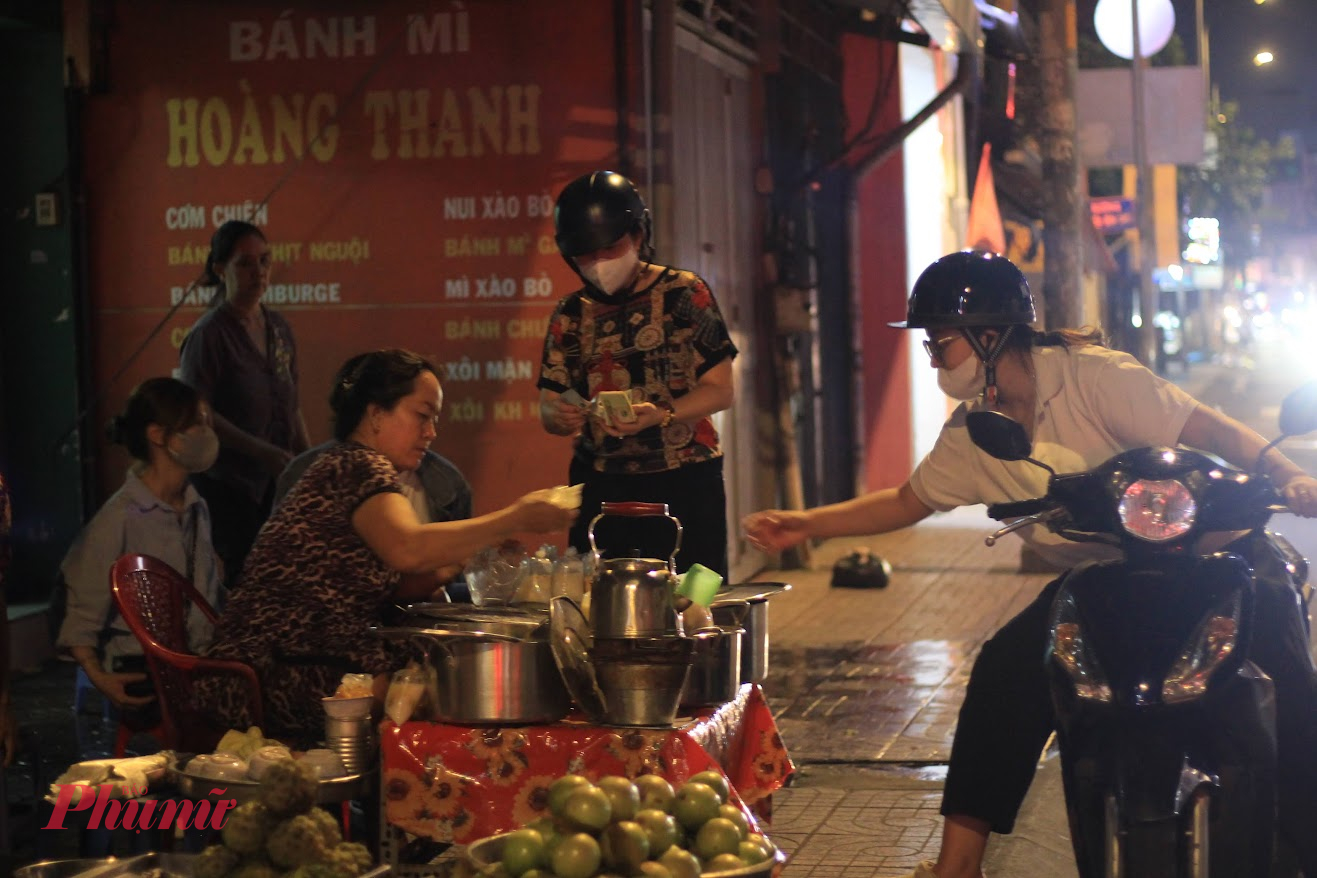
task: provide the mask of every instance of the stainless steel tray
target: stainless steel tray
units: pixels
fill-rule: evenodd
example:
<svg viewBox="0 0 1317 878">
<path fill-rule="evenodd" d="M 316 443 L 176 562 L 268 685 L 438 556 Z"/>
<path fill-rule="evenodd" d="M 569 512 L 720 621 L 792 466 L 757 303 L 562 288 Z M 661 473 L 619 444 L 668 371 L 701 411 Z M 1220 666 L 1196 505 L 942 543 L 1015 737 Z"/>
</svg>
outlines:
<svg viewBox="0 0 1317 878">
<path fill-rule="evenodd" d="M 146 854 L 126 858 L 84 859 L 47 861 L 18 868 L 12 873 L 15 878 L 117 878 L 121 876 L 155 876 L 159 878 L 191 878 L 197 854 L 151 852 Z M 390 865 L 381 865 L 363 874 L 360 878 L 382 878 L 391 874 Z"/>
<path fill-rule="evenodd" d="M 260 782 L 249 780 L 228 780 L 189 774 L 174 768 L 170 773 L 169 780 L 183 797 L 199 801 L 236 800 L 238 804 L 258 800 L 261 787 Z M 354 799 L 371 797 L 378 791 L 377 772 L 370 772 L 318 781 L 316 804 L 333 804 Z M 222 793 L 212 794 L 212 789 L 221 789 Z"/>
<path fill-rule="evenodd" d="M 711 607 L 723 604 L 743 602 L 753 602 L 767 599 L 775 595 L 792 589 L 791 584 L 778 582 L 752 582 L 739 585 L 727 586 L 716 593 L 710 604 Z"/>
</svg>

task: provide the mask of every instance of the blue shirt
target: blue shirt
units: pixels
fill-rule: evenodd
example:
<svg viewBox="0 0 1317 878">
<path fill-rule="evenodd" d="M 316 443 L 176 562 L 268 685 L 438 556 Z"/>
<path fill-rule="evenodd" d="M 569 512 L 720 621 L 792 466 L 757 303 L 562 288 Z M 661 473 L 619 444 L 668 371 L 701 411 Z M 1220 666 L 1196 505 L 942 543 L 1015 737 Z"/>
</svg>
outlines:
<svg viewBox="0 0 1317 878">
<path fill-rule="evenodd" d="M 218 610 L 221 596 L 220 578 L 211 537 L 210 517 L 206 504 L 190 484 L 185 487 L 184 508 L 180 513 L 159 498 L 145 485 L 133 467 L 119 490 L 111 496 L 74 540 L 61 566 L 67 589 L 67 610 L 56 643 L 62 649 L 83 645 L 100 649 L 107 665 L 115 656 L 142 655 L 142 648 L 113 605 L 109 579 L 110 569 L 117 559 L 127 553 L 152 555 L 185 575 L 192 558 L 193 584 L 209 603 Z M 188 642 L 195 652 L 210 642 L 212 627 L 201 612 L 188 612 Z"/>
<path fill-rule="evenodd" d="M 428 522 L 443 522 L 465 520 L 472 517 L 472 489 L 463 474 L 452 462 L 431 450 L 426 450 L 417 472 L 428 506 Z M 307 450 L 292 460 L 278 478 L 273 502 L 277 506 L 315 460 L 327 451 L 342 444 L 335 439 Z"/>
</svg>

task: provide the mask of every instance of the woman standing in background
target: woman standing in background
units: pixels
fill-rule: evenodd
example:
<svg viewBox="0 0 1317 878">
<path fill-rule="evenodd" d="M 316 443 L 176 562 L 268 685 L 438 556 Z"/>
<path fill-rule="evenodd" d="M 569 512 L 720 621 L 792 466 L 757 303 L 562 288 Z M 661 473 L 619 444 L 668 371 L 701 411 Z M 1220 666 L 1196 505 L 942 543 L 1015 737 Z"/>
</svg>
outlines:
<svg viewBox="0 0 1317 878">
<path fill-rule="evenodd" d="M 194 478 L 194 484 L 211 509 L 216 549 L 224 562 L 227 583 L 234 584 L 259 529 L 270 513 L 276 479 L 293 457 L 310 447 L 299 403 L 296 349 L 290 326 L 282 316 L 261 303 L 270 281 L 271 257 L 265 234 L 255 225 L 237 220 L 225 222 L 214 234 L 200 284 L 218 287 L 210 308 L 186 335 L 181 349 L 179 377 L 210 402 L 221 453 L 212 468 Z"/>
</svg>

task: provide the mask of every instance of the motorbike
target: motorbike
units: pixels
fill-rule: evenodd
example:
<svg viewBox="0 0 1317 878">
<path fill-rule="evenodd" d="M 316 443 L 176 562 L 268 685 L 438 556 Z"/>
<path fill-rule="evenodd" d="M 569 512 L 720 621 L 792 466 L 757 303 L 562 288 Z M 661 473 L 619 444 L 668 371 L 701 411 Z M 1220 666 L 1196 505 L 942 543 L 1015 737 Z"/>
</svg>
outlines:
<svg viewBox="0 0 1317 878">
<path fill-rule="evenodd" d="M 1287 510 L 1278 491 L 1260 467 L 1264 454 L 1283 439 L 1317 430 L 1316 383 L 1292 392 L 1280 409 L 1281 436 L 1266 447 L 1252 473 L 1234 468 L 1211 456 L 1183 447 L 1136 448 L 1085 472 L 1059 474 L 1031 456 L 1030 440 L 1022 426 L 1000 413 L 984 411 L 967 415 L 967 429 L 976 445 L 998 460 L 1032 462 L 1050 473 L 1045 497 L 989 506 L 990 517 L 1010 523 L 986 539 L 989 546 L 1008 533 L 1038 524 L 1071 541 L 1104 543 L 1122 549 L 1120 560 L 1085 562 L 1063 576 L 1050 611 L 1047 671 L 1054 705 L 1072 844 L 1081 878 L 1213 878 L 1296 875 L 1291 856 L 1276 841 L 1276 746 L 1274 689 L 1270 678 L 1249 659 L 1256 571 L 1230 547 L 1242 538 L 1268 537 L 1282 552 L 1284 572 L 1307 603 L 1307 563 L 1286 541 L 1264 530 L 1272 514 Z"/>
</svg>

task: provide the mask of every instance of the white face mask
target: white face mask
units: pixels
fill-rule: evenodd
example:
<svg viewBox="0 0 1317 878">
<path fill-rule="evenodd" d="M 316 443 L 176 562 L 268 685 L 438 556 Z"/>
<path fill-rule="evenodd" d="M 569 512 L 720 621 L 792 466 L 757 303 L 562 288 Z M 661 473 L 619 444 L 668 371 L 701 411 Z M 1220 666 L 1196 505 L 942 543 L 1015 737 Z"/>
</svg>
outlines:
<svg viewBox="0 0 1317 878">
<path fill-rule="evenodd" d="M 170 456 L 181 466 L 190 473 L 199 473 L 209 469 L 214 463 L 217 457 L 220 445 L 217 435 L 212 427 L 207 424 L 203 424 L 176 434 L 179 446 L 177 451 L 171 442 L 166 448 Z"/>
<path fill-rule="evenodd" d="M 639 268 L 640 262 L 639 255 L 634 246 L 629 245 L 627 251 L 624 255 L 610 259 L 601 259 L 594 262 L 590 267 L 580 269 L 582 276 L 591 284 L 603 292 L 610 295 L 620 291 L 632 282 Z"/>
<path fill-rule="evenodd" d="M 975 355 L 969 355 L 954 369 L 938 368 L 938 385 L 946 395 L 956 400 L 965 401 L 973 400 L 984 392 L 985 380 L 982 361 Z"/>
</svg>

